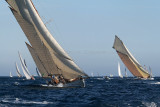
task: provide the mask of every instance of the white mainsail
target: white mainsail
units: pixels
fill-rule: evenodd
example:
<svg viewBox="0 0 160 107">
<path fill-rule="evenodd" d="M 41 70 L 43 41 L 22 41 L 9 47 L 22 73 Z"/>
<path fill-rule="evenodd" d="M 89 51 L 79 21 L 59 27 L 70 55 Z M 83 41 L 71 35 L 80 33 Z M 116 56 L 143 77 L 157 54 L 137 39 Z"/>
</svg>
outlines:
<svg viewBox="0 0 160 107">
<path fill-rule="evenodd" d="M 31 76 L 27 68 L 24 63 L 24 61 L 21 56 L 19 52 L 20 63 L 21 63 L 22 70 L 27 80 L 28 78 L 28 80 L 31 79 Z"/>
<path fill-rule="evenodd" d="M 123 75 L 121 74 L 120 63 L 118 61 L 118 74 L 120 78 L 123 78 Z"/>
<path fill-rule="evenodd" d="M 91 76 L 92 77 L 94 77 L 94 73 L 92 71 Z"/>
<path fill-rule="evenodd" d="M 6 0 L 11 7 L 10 8 L 13 14 L 20 25 L 22 29 L 29 41 L 31 45 L 27 45 L 34 60 L 39 70 L 43 77 L 48 77 L 49 74 L 53 75 L 60 74 L 66 79 L 70 79 L 77 78 L 81 76 L 87 76 L 74 62 L 63 49 L 57 42 L 50 33 L 43 22 L 42 21 L 40 17 L 31 0 Z"/>
<path fill-rule="evenodd" d="M 10 73 L 10 77 L 13 77 L 11 71 Z"/>
<path fill-rule="evenodd" d="M 21 76 L 20 71 L 18 67 L 17 63 L 15 63 L 16 67 L 17 76 L 20 77 L 22 77 L 22 74 Z"/>
<path fill-rule="evenodd" d="M 127 77 L 127 72 L 125 67 L 125 77 Z"/>
<path fill-rule="evenodd" d="M 151 67 L 149 65 L 150 75 L 151 79 L 153 76 Z"/>
</svg>

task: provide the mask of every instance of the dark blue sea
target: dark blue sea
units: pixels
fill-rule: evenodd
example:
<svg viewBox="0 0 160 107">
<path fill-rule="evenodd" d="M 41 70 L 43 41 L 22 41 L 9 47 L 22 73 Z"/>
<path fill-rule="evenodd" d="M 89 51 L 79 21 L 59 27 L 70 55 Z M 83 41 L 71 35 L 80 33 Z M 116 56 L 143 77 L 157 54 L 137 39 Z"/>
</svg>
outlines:
<svg viewBox="0 0 160 107">
<path fill-rule="evenodd" d="M 52 88 L 44 87 L 40 84 L 45 84 L 45 80 L 38 78 L 35 79 L 37 80 L 25 80 L 24 78 L 12 77 L 14 78 L 4 77 L 0 77 L 0 107 L 31 107 L 29 106 L 38 107 L 160 107 L 160 78 L 157 77 L 156 76 L 154 80 L 141 80 L 130 77 L 121 79 L 117 77 L 114 77 L 109 80 L 107 80 L 101 77 L 96 77 L 90 78 L 86 80 L 86 87 L 82 88 Z"/>
</svg>

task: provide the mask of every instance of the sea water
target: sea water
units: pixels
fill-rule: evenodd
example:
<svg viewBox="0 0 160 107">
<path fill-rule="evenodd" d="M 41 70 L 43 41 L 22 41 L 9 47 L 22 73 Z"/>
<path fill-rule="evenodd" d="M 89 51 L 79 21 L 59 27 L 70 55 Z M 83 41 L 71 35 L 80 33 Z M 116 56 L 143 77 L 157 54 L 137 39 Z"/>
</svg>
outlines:
<svg viewBox="0 0 160 107">
<path fill-rule="evenodd" d="M 45 80 L 37 77 L 36 80 L 27 80 L 24 78 L 12 77 L 14 78 L 6 77 L 0 77 L 0 107 L 26 107 L 30 106 L 43 107 L 57 107 L 55 106 L 62 107 L 159 107 L 160 105 L 160 78 L 158 77 L 154 78 L 154 80 L 142 80 L 130 77 L 121 79 L 122 78 L 114 77 L 109 80 L 106 79 L 102 77 L 96 77 L 90 78 L 86 80 L 86 86 L 83 88 L 74 88 L 76 87 L 68 88 L 61 88 L 43 87 L 43 84 L 46 84 Z"/>
</svg>

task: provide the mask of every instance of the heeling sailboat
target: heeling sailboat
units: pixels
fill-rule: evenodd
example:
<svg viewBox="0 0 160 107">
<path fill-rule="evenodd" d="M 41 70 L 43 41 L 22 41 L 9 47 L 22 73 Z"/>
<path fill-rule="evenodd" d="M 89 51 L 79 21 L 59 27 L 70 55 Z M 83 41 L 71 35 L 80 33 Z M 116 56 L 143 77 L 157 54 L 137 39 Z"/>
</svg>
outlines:
<svg viewBox="0 0 160 107">
<path fill-rule="evenodd" d="M 13 14 L 20 25 L 22 29 L 29 41 L 31 45 L 30 45 L 26 43 L 29 50 L 39 70 L 42 75 L 42 77 L 44 77 L 48 78 L 53 75 L 62 75 L 64 79 L 65 79 L 69 82 L 73 82 L 73 80 L 80 80 L 78 79 L 82 76 L 87 76 L 74 62 L 63 49 L 57 42 L 50 33 L 43 22 L 42 21 L 40 17 L 31 0 L 6 0 L 10 6 L 10 8 Z"/>
<path fill-rule="evenodd" d="M 113 47 L 117 52 L 119 56 L 123 62 L 132 74 L 137 77 L 142 78 L 148 78 L 150 77 L 150 73 L 149 75 L 148 71 L 144 70 L 144 69 L 132 55 L 120 39 L 116 36 L 115 35 L 115 39 Z"/>
<path fill-rule="evenodd" d="M 17 76 L 20 77 L 22 77 L 22 74 L 21 76 L 20 71 L 18 67 L 17 63 L 15 63 L 16 67 Z"/>
<path fill-rule="evenodd" d="M 35 80 L 35 78 L 31 75 L 26 66 L 23 59 L 20 54 L 19 52 L 19 56 L 22 70 L 27 80 L 31 80 L 29 79 Z"/>
<path fill-rule="evenodd" d="M 121 74 L 120 63 L 118 61 L 118 74 L 120 78 L 123 78 L 123 75 Z"/>
</svg>

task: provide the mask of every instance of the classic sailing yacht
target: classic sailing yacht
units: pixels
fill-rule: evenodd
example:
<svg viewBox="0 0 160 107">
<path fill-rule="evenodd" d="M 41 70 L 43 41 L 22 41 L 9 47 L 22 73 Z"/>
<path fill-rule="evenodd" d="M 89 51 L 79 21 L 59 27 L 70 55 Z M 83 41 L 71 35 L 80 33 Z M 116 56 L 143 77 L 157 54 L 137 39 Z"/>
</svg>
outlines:
<svg viewBox="0 0 160 107">
<path fill-rule="evenodd" d="M 21 63 L 22 70 L 27 80 L 32 80 L 30 79 L 35 80 L 35 79 L 30 73 L 25 64 L 23 59 L 20 54 L 19 52 L 20 63 Z"/>
<path fill-rule="evenodd" d="M 120 39 L 116 36 L 115 35 L 115 39 L 113 47 L 116 51 L 123 62 L 133 75 L 139 78 L 150 78 L 150 73 L 149 75 L 148 71 L 145 70 L 138 62 L 132 55 Z"/>
<path fill-rule="evenodd" d="M 43 78 L 51 78 L 53 81 L 53 76 L 60 79 L 57 80 L 58 82 L 61 78 L 62 81 L 63 79 L 63 85 L 65 86 L 69 86 L 70 82 L 71 83 L 79 84 L 79 86 L 84 86 L 84 81 L 82 77 L 83 76 L 87 76 L 74 62 L 69 56 L 57 42 L 50 33 L 43 22 L 42 22 L 41 18 L 32 2 L 32 0 L 6 0 L 7 2 L 10 6 L 10 8 L 17 21 L 21 27 L 23 31 L 28 39 L 30 43 L 31 44 L 26 43 L 27 46 L 39 70 Z"/>
<path fill-rule="evenodd" d="M 123 75 L 121 74 L 120 63 L 118 61 L 118 74 L 120 78 L 123 78 Z"/>
<path fill-rule="evenodd" d="M 18 67 L 17 63 L 15 63 L 16 67 L 17 76 L 20 77 L 22 77 L 22 74 L 21 76 L 20 71 Z"/>
</svg>

